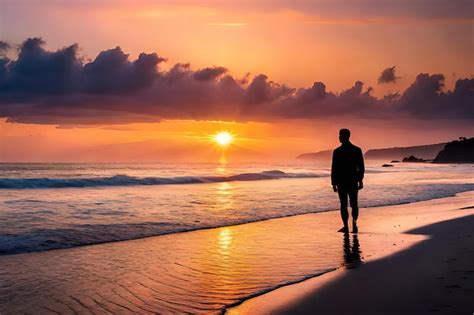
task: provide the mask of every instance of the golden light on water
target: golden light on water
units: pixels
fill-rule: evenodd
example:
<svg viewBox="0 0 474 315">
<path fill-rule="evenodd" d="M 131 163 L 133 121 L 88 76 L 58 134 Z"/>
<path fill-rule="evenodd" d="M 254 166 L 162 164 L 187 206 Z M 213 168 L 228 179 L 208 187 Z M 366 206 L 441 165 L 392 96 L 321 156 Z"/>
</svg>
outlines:
<svg viewBox="0 0 474 315">
<path fill-rule="evenodd" d="M 213 138 L 214 141 L 219 145 L 223 147 L 225 147 L 229 145 L 233 142 L 234 138 L 234 136 L 230 133 L 226 131 L 222 131 L 217 133 L 216 133 Z"/>
</svg>

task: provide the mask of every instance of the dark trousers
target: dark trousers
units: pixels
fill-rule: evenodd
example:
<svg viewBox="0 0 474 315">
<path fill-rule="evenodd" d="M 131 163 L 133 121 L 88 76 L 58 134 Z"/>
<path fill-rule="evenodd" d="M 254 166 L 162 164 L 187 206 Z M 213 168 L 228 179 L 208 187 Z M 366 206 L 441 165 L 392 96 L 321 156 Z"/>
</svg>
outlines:
<svg viewBox="0 0 474 315">
<path fill-rule="evenodd" d="M 346 226 L 348 221 L 349 216 L 348 211 L 348 198 L 352 211 L 352 217 L 355 222 L 358 217 L 359 212 L 358 203 L 358 189 L 357 184 L 352 185 L 337 185 L 341 208 L 341 216 L 343 221 Z"/>
</svg>

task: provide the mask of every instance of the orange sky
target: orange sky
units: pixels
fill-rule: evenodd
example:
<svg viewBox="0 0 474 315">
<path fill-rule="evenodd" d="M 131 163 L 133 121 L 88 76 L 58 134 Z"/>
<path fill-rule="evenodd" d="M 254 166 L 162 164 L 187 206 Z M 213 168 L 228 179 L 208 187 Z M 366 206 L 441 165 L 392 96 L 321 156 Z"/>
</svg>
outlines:
<svg viewBox="0 0 474 315">
<path fill-rule="evenodd" d="M 414 79 L 418 73 L 443 73 L 446 77 L 446 87 L 451 88 L 457 78 L 471 78 L 474 72 L 473 53 L 473 19 L 455 8 L 442 16 L 437 12 L 410 7 L 410 2 L 378 11 L 374 7 L 374 1 L 356 1 L 347 6 L 344 2 L 310 1 L 251 1 L 209 1 L 198 6 L 192 1 L 78 1 L 74 3 L 65 1 L 3 0 L 0 7 L 0 39 L 19 44 L 27 37 L 38 36 L 47 41 L 46 48 L 54 50 L 75 42 L 80 44 L 82 54 L 92 59 L 101 51 L 119 45 L 134 58 L 141 52 L 155 52 L 168 59 L 164 69 L 178 62 L 190 62 L 193 67 L 224 66 L 236 77 L 242 77 L 248 72 L 254 74 L 265 73 L 272 80 L 296 87 L 309 87 L 316 81 L 324 81 L 328 90 L 337 92 L 351 87 L 357 79 L 374 88 L 374 95 L 381 96 L 389 92 L 403 91 Z M 238 133 L 235 157 L 259 158 L 265 156 L 292 157 L 299 153 L 330 148 L 337 144 L 337 128 L 349 126 L 355 131 L 355 140 L 366 148 L 427 143 L 449 140 L 462 135 L 468 136 L 469 128 L 462 126 L 458 128 L 427 126 L 426 133 L 419 130 L 419 123 L 393 122 L 383 135 L 373 133 L 383 125 L 369 120 L 364 122 L 324 120 L 310 121 L 290 121 L 267 123 L 227 123 L 180 121 L 166 121 L 161 123 L 105 126 L 82 128 L 58 128 L 52 125 L 16 124 L 0 122 L 0 161 L 41 161 L 108 160 L 106 145 L 139 142 L 145 160 L 152 160 L 154 155 L 159 153 L 160 158 L 186 158 L 199 147 L 203 159 L 214 159 L 213 147 L 199 137 L 224 129 Z M 377 85 L 377 77 L 388 66 L 397 66 L 398 83 Z M 140 159 L 126 153 L 116 152 L 116 158 L 126 160 Z M 155 146 L 157 151 L 150 150 L 150 145 Z"/>
<path fill-rule="evenodd" d="M 221 131 L 230 131 L 237 137 L 227 150 L 227 162 L 270 160 L 291 160 L 301 153 L 335 148 L 338 144 L 337 132 L 340 128 L 349 126 L 353 132 L 353 141 L 365 149 L 409 145 L 425 144 L 452 140 L 463 134 L 468 135 L 473 130 L 468 126 L 452 130 L 430 126 L 426 129 L 417 122 L 412 122 L 409 128 L 406 124 L 390 126 L 386 123 L 373 121 L 341 124 L 330 121 L 309 123 L 304 121 L 294 121 L 278 123 L 255 123 L 176 121 L 167 121 L 163 123 L 118 125 L 81 128 L 69 127 L 64 129 L 49 125 L 16 124 L 0 122 L 0 156 L 2 161 L 29 162 L 33 161 L 62 162 L 122 162 L 127 161 L 138 162 L 171 161 L 217 162 L 221 157 L 221 152 L 209 136 Z"/>
<path fill-rule="evenodd" d="M 472 61 L 473 39 L 473 20 L 464 18 L 452 19 L 432 19 L 407 16 L 364 16 L 359 13 L 344 14 L 344 5 L 340 5 L 340 16 L 325 16 L 312 11 L 297 11 L 295 7 L 275 6 L 274 10 L 262 9 L 256 4 L 244 7 L 218 4 L 226 1 L 208 1 L 209 5 L 194 5 L 192 1 L 173 1 L 173 6 L 167 1 L 79 1 L 75 3 L 49 0 L 41 1 L 4 1 L 0 37 L 20 44 L 26 37 L 39 36 L 46 40 L 48 49 L 55 49 L 78 42 L 84 54 L 93 58 L 102 50 L 119 45 L 134 58 L 141 52 L 157 52 L 161 56 L 168 58 L 170 66 L 177 62 L 189 62 L 196 68 L 215 65 L 227 67 L 233 74 L 239 76 L 249 72 L 255 74 L 264 73 L 277 82 L 283 82 L 295 87 L 305 87 L 316 81 L 324 81 L 331 91 L 338 91 L 350 87 L 357 79 L 376 87 L 375 92 L 382 96 L 387 90 L 403 90 L 418 73 L 444 73 L 447 78 L 447 85 L 451 86 L 455 78 L 466 77 L 474 74 L 474 65 Z M 397 85 L 386 87 L 376 86 L 376 79 L 381 70 L 391 65 L 396 65 L 402 78 Z"/>
</svg>

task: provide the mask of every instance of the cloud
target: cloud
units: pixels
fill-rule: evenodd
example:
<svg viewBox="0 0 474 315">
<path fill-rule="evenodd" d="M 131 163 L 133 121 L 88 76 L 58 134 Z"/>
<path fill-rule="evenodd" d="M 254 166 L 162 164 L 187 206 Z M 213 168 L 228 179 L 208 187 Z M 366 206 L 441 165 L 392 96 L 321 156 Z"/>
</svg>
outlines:
<svg viewBox="0 0 474 315">
<path fill-rule="evenodd" d="M 400 78 L 396 76 L 395 71 L 395 66 L 391 67 L 389 67 L 383 70 L 380 75 L 378 79 L 378 83 L 380 84 L 389 83 L 394 83 Z"/>
<path fill-rule="evenodd" d="M 284 85 L 281 85 L 272 81 L 268 81 L 268 77 L 264 74 L 260 74 L 255 77 L 248 86 L 245 93 L 245 102 L 248 104 L 256 104 L 267 103 L 275 101 L 280 98 L 290 96 L 293 91 L 294 90 Z"/>
<path fill-rule="evenodd" d="M 86 93 L 109 94 L 121 94 L 128 93 L 139 90 L 152 84 L 158 74 L 157 67 L 159 63 L 166 60 L 160 57 L 155 53 L 149 54 L 141 53 L 136 61 L 131 62 L 128 60 L 129 56 L 122 51 L 120 47 L 104 51 L 99 54 L 94 61 L 83 66 L 80 85 L 81 90 Z"/>
<path fill-rule="evenodd" d="M 226 68 L 214 67 L 195 70 L 188 64 L 175 64 L 167 72 L 159 67 L 166 59 L 154 53 L 142 53 L 134 61 L 119 47 L 103 51 L 92 61 L 85 61 L 78 53 L 78 45 L 74 44 L 55 51 L 49 51 L 44 48 L 44 41 L 38 38 L 24 40 L 19 49 L 18 57 L 12 60 L 5 56 L 0 59 L 0 116 L 12 122 L 64 125 L 109 124 L 140 122 L 158 122 L 164 119 L 270 121 L 288 119 L 321 119 L 339 117 L 382 119 L 412 118 L 419 119 L 449 119 L 453 121 L 474 120 L 474 79 L 459 79 L 453 91 L 444 91 L 444 76 L 440 74 L 419 74 L 415 80 L 405 91 L 380 98 L 373 96 L 371 87 L 365 88 L 363 81 L 356 81 L 353 86 L 339 93 L 328 91 L 324 82 L 315 82 L 311 87 L 297 89 L 272 81 L 264 74 L 238 79 L 229 74 Z"/>
<path fill-rule="evenodd" d="M 444 75 L 440 74 L 428 75 L 430 74 L 419 74 L 411 85 L 404 92 L 397 101 L 397 105 L 398 109 L 408 112 L 411 116 L 419 118 L 437 118 L 442 117 L 446 119 L 464 119 L 474 120 L 474 79 L 461 79 L 457 80 L 453 91 L 443 92 L 444 84 Z"/>
<path fill-rule="evenodd" d="M 0 55 L 2 55 L 6 53 L 11 47 L 9 43 L 4 41 L 0 41 Z"/>
<path fill-rule="evenodd" d="M 215 67 L 211 68 L 207 68 L 196 71 L 193 75 L 194 79 L 201 81 L 205 81 L 214 80 L 224 74 L 228 71 L 226 68 L 222 67 Z"/>
</svg>

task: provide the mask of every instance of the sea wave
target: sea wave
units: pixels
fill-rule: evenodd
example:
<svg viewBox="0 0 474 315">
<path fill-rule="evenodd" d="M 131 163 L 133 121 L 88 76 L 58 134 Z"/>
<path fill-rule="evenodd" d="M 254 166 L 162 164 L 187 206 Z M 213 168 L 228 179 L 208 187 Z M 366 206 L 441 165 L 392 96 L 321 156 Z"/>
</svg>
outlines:
<svg viewBox="0 0 474 315">
<path fill-rule="evenodd" d="M 107 186 L 129 186 L 152 185 L 167 185 L 188 184 L 209 183 L 239 181 L 246 181 L 265 180 L 287 178 L 310 178 L 325 177 L 329 175 L 321 173 L 288 173 L 278 170 L 271 170 L 257 173 L 244 173 L 228 176 L 189 176 L 167 177 L 138 177 L 123 175 L 117 175 L 109 177 L 75 178 L 0 178 L 0 189 L 36 189 L 59 188 L 77 188 Z"/>
<path fill-rule="evenodd" d="M 48 222 L 60 213 L 44 209 L 48 205 L 42 202 L 39 206 L 29 205 L 32 210 L 18 212 L 15 218 L 24 217 L 22 225 L 12 220 L 13 224 L 8 224 L 10 219 L 6 219 L 4 225 L 0 227 L 0 256 L 58 249 L 138 239 L 149 237 L 250 223 L 260 221 L 306 214 L 338 210 L 338 202 L 337 198 L 332 198 L 333 202 L 326 205 L 318 204 L 316 200 L 313 206 L 308 207 L 299 201 L 289 198 L 288 203 L 298 205 L 294 207 L 278 207 L 267 201 L 262 202 L 268 205 L 263 208 L 276 209 L 278 211 L 252 211 L 250 216 L 240 215 L 228 215 L 218 218 L 214 217 L 210 211 L 206 217 L 193 216 L 193 211 L 187 212 L 186 216 L 178 220 L 174 220 L 164 216 L 155 220 L 151 218 L 142 222 L 128 222 L 131 213 L 124 210 L 117 211 L 114 207 L 97 207 L 74 212 L 74 221 L 68 221 L 67 225 L 60 227 L 40 222 Z M 453 196 L 459 193 L 474 190 L 474 184 L 435 184 L 430 186 L 422 185 L 412 185 L 402 192 L 398 191 L 400 187 L 393 185 L 385 188 L 385 198 L 380 199 L 364 200 L 364 207 L 377 207 L 410 203 Z M 115 222 L 97 223 L 97 216 L 109 216 L 111 220 L 115 219 Z M 25 199 L 21 202 L 35 203 L 36 199 Z M 83 214 L 89 219 L 76 222 Z M 29 228 L 24 227 L 33 222 L 36 226 Z"/>
</svg>

